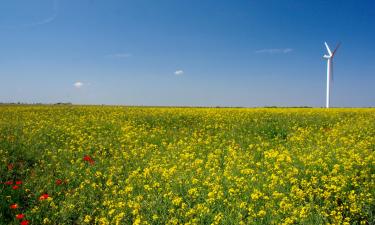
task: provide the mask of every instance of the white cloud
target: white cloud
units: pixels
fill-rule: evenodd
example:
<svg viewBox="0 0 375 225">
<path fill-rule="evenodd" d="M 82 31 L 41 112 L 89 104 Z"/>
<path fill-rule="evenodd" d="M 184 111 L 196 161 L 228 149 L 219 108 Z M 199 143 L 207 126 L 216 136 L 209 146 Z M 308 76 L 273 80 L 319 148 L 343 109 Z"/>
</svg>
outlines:
<svg viewBox="0 0 375 225">
<path fill-rule="evenodd" d="M 78 81 L 74 83 L 73 86 L 77 88 L 81 88 L 84 84 L 82 82 Z"/>
<path fill-rule="evenodd" d="M 184 71 L 182 70 L 177 70 L 173 73 L 176 75 L 183 75 L 184 73 Z"/>
<path fill-rule="evenodd" d="M 106 57 L 113 58 L 128 58 L 132 56 L 131 54 L 127 53 L 114 53 L 116 54 L 112 54 L 106 55 Z"/>
<path fill-rule="evenodd" d="M 276 48 L 272 49 L 264 49 L 256 50 L 255 53 L 262 54 L 262 53 L 267 54 L 285 54 L 289 53 L 293 51 L 293 49 L 289 48 Z"/>
</svg>

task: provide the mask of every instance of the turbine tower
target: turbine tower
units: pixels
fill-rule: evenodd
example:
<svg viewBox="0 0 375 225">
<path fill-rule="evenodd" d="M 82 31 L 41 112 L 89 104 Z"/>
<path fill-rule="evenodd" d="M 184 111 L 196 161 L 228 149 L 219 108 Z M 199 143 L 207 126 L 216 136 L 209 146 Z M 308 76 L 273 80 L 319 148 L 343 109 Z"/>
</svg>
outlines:
<svg viewBox="0 0 375 225">
<path fill-rule="evenodd" d="M 326 108 L 329 108 L 330 102 L 330 82 L 333 81 L 333 58 L 336 52 L 340 45 L 340 43 L 337 45 L 333 52 L 331 52 L 331 51 L 327 43 L 328 42 L 324 42 L 328 54 L 326 54 L 322 57 L 326 59 L 327 59 L 327 78 L 326 97 Z"/>
</svg>

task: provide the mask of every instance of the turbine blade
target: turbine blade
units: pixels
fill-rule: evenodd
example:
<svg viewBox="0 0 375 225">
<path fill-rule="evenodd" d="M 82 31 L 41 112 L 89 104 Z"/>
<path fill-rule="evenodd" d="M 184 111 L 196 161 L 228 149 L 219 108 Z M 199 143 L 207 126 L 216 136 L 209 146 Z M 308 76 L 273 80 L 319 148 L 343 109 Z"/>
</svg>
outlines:
<svg viewBox="0 0 375 225">
<path fill-rule="evenodd" d="M 333 57 L 340 46 L 341 44 L 341 43 L 340 41 L 334 50 L 332 54 Z"/>
<path fill-rule="evenodd" d="M 328 42 L 324 42 L 325 45 L 328 52 L 331 57 L 332 55 L 332 53 L 327 43 Z"/>
</svg>

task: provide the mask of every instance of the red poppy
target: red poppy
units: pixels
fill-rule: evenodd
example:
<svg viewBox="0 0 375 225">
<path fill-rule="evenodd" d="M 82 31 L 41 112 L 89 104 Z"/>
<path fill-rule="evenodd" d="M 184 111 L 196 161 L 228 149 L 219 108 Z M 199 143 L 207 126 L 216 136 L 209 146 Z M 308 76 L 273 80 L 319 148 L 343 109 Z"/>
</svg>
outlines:
<svg viewBox="0 0 375 225">
<path fill-rule="evenodd" d="M 18 204 L 14 203 L 15 204 L 11 204 L 10 207 L 12 209 L 17 209 L 18 208 Z"/>
<path fill-rule="evenodd" d="M 16 181 L 16 183 L 15 181 L 16 185 L 21 185 L 22 183 L 22 181 Z"/>
<path fill-rule="evenodd" d="M 57 179 L 55 183 L 57 184 L 55 185 L 61 185 L 63 181 L 61 179 Z"/>
<path fill-rule="evenodd" d="M 16 217 L 16 219 L 20 219 L 19 220 L 24 218 L 26 216 L 23 214 L 17 214 Z"/>
<path fill-rule="evenodd" d="M 3 184 L 9 185 L 12 185 L 13 183 L 13 181 L 8 181 Z"/>
<path fill-rule="evenodd" d="M 14 166 L 14 165 L 15 164 L 11 163 L 7 165 L 8 169 L 9 170 L 13 170 Z"/>
<path fill-rule="evenodd" d="M 94 164 L 94 160 L 88 155 L 85 155 L 83 158 L 83 160 L 91 164 Z"/>
<path fill-rule="evenodd" d="M 49 195 L 47 194 L 42 194 L 39 198 L 39 200 L 44 200 L 49 198 Z"/>
<path fill-rule="evenodd" d="M 19 186 L 17 185 L 15 185 L 11 188 L 14 190 L 20 189 L 19 188 Z"/>
<path fill-rule="evenodd" d="M 28 225 L 29 223 L 29 221 L 28 220 L 24 220 L 20 222 L 20 225 Z"/>
</svg>

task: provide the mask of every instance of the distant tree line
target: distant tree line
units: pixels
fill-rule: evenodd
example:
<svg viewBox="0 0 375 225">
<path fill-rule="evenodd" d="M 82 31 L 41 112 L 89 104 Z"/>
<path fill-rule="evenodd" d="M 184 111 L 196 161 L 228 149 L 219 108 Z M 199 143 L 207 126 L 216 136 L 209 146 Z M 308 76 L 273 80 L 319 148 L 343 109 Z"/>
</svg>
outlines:
<svg viewBox="0 0 375 225">
<path fill-rule="evenodd" d="M 31 103 L 15 102 L 0 102 L 0 105 L 72 105 L 72 103 L 70 102 L 65 102 L 49 103 Z"/>
</svg>

